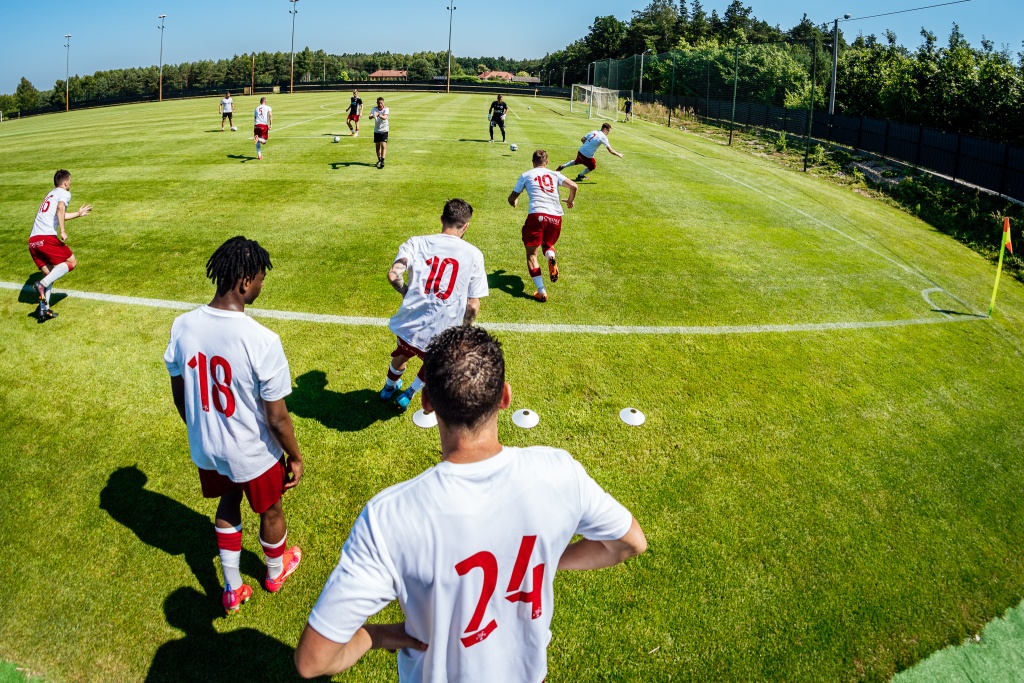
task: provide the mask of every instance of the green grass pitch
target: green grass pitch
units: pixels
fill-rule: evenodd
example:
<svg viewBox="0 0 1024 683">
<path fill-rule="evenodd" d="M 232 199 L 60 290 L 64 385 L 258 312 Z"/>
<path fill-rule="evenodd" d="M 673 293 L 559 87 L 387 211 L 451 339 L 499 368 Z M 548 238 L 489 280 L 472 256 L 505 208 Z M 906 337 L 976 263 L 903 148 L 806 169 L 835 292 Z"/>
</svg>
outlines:
<svg viewBox="0 0 1024 683">
<path fill-rule="evenodd" d="M 1024 400 L 1019 381 L 1024 335 L 1024 286 L 1004 278 L 994 319 L 983 318 L 995 271 L 988 262 L 928 225 L 850 190 L 679 131 L 639 122 L 617 125 L 610 138 L 624 160 L 604 153 L 567 217 L 558 247 L 562 275 L 546 305 L 534 302 L 518 234 L 526 209 L 511 210 L 505 199 L 538 146 L 548 149 L 552 167 L 574 157 L 580 136 L 596 126 L 560 101 L 510 97 L 509 146 L 486 143 L 487 96 L 385 93 L 393 113 L 387 167 L 378 171 L 368 120 L 359 138 L 344 137 L 344 93 L 269 97 L 276 122 L 262 162 L 256 162 L 248 121 L 255 99 L 237 97 L 239 131 L 220 133 L 215 99 L 144 104 L 11 121 L 0 124 L 0 282 L 14 283 L 0 293 L 0 555 L 0 656 L 50 680 L 226 679 L 232 665 L 259 681 L 292 678 L 291 649 L 361 507 L 373 494 L 438 462 L 438 440 L 376 400 L 394 341 L 383 327 L 262 318 L 283 340 L 296 388 L 288 402 L 307 462 L 305 481 L 284 500 L 292 540 L 304 547 L 305 563 L 280 595 L 258 591 L 239 617 L 223 620 L 216 596 L 219 578 L 211 521 L 215 504 L 202 499 L 161 358 L 175 310 L 68 297 L 55 303 L 60 319 L 38 325 L 30 296 L 16 291 L 35 271 L 25 247 L 32 219 L 57 167 L 72 170 L 73 207 L 92 202 L 94 215 L 68 223 L 79 266 L 57 289 L 199 303 L 210 299 L 204 261 L 224 239 L 242 233 L 269 248 L 274 264 L 258 308 L 386 319 L 399 303 L 384 277 L 399 244 L 411 235 L 435 232 L 444 199 L 463 196 L 477 211 L 466 238 L 483 250 L 492 288 L 478 322 L 501 325 L 516 408 L 531 407 L 542 419 L 532 432 L 499 418 L 505 443 L 564 446 L 639 519 L 650 541 L 649 553 L 613 570 L 558 575 L 549 681 L 882 681 L 948 645 L 962 642 L 1024 597 Z M 343 680 L 394 681 L 393 655 L 372 653 Z M 261 572 L 256 517 L 246 514 L 243 573 L 253 585 Z M 616 416 L 627 405 L 646 412 L 646 426 L 627 428 Z"/>
</svg>

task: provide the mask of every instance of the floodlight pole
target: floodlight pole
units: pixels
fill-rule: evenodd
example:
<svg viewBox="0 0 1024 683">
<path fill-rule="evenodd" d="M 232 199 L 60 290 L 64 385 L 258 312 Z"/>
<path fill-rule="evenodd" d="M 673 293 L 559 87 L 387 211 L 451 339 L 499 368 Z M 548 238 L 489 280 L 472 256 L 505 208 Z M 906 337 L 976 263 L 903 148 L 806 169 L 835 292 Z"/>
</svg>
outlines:
<svg viewBox="0 0 1024 683">
<path fill-rule="evenodd" d="M 831 84 L 828 113 L 829 121 L 829 140 L 832 141 L 832 132 L 834 111 L 837 86 L 838 43 L 839 37 L 838 24 L 839 18 L 834 19 L 833 39 Z M 848 13 L 843 16 L 843 20 L 849 20 L 852 16 Z"/>
<path fill-rule="evenodd" d="M 565 78 L 567 70 L 567 67 L 563 67 L 563 70 L 561 84 L 562 89 L 564 89 L 565 83 Z"/>
<path fill-rule="evenodd" d="M 164 21 L 167 15 L 162 14 L 157 16 L 161 21 L 161 25 L 158 27 L 160 31 L 159 81 L 158 101 L 162 101 L 162 52 L 164 33 Z"/>
<path fill-rule="evenodd" d="M 642 94 L 643 75 L 644 63 L 644 56 L 651 51 L 647 50 L 641 53 L 640 75 L 639 84 L 638 94 Z"/>
<path fill-rule="evenodd" d="M 451 65 L 451 46 L 453 22 L 453 13 L 457 8 L 453 3 L 450 6 L 446 7 L 450 14 L 448 47 L 447 64 L 446 93 L 450 93 Z"/>
<path fill-rule="evenodd" d="M 69 64 L 70 42 L 71 34 L 66 34 L 65 37 L 66 41 L 65 48 L 67 48 L 66 53 L 66 77 L 65 81 L 66 89 L 66 94 L 65 98 L 66 102 L 66 111 L 69 111 Z"/>
<path fill-rule="evenodd" d="M 291 46 L 290 84 L 289 93 L 293 93 L 294 85 L 294 45 L 295 23 L 296 16 L 298 12 L 297 7 L 298 0 L 289 0 L 289 2 L 293 4 L 293 9 L 289 11 L 293 19 L 292 25 Z"/>
<path fill-rule="evenodd" d="M 252 57 L 251 80 L 250 95 L 255 95 L 254 79 L 255 67 L 255 51 L 251 57 Z"/>
</svg>

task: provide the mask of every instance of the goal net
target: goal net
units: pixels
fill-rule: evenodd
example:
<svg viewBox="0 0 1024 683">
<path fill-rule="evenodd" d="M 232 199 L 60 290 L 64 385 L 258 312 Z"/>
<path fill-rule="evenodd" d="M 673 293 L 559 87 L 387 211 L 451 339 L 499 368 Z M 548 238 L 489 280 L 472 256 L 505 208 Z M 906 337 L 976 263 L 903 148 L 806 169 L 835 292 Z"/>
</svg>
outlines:
<svg viewBox="0 0 1024 683">
<path fill-rule="evenodd" d="M 617 121 L 624 112 L 624 104 L 626 96 L 631 99 L 631 91 L 620 91 L 589 85 L 573 84 L 570 103 L 570 110 L 575 113 L 586 113 L 589 118 L 602 118 Z"/>
</svg>

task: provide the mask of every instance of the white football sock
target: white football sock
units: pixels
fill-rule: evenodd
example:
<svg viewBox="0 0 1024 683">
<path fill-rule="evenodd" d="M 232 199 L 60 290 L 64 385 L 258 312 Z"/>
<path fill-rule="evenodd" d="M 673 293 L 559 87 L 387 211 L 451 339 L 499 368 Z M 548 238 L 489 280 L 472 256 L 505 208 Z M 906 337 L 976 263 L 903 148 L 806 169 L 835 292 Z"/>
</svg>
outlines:
<svg viewBox="0 0 1024 683">
<path fill-rule="evenodd" d="M 265 555 L 265 559 L 267 568 L 267 576 L 271 579 L 276 579 L 283 571 L 283 554 L 277 557 L 270 557 Z M 263 541 L 261 536 L 260 542 L 266 552 L 268 548 L 273 549 L 281 546 L 287 541 L 287 534 L 276 544 L 270 545 Z"/>
<path fill-rule="evenodd" d="M 386 387 L 393 388 L 397 384 L 400 379 L 402 374 L 404 373 L 404 369 L 400 370 L 394 368 L 393 364 L 389 364 L 389 374 L 393 374 L 399 376 L 394 379 L 391 379 L 390 376 L 386 378 Z"/>
<path fill-rule="evenodd" d="M 562 165 L 563 169 L 566 168 L 570 167 L 576 164 L 575 160 L 573 160 Z"/>
<path fill-rule="evenodd" d="M 414 394 L 418 392 L 422 389 L 425 384 L 418 376 L 413 381 L 411 385 L 411 389 Z"/>
<path fill-rule="evenodd" d="M 53 267 L 48 275 L 40 281 L 44 288 L 50 288 L 55 281 L 67 274 L 70 270 L 66 262 L 64 262 Z"/>
<path fill-rule="evenodd" d="M 544 253 L 545 257 L 549 259 L 550 260 L 554 260 L 556 259 L 556 255 L 553 249 L 550 249 Z"/>
<path fill-rule="evenodd" d="M 256 145 L 256 149 L 258 156 L 261 152 L 261 143 L 257 142 Z"/>
<path fill-rule="evenodd" d="M 219 553 L 226 587 L 229 586 L 233 589 L 239 588 L 243 582 L 239 569 L 240 565 L 241 551 L 232 551 L 220 549 Z M 242 529 L 242 525 L 232 528 L 225 528 L 215 527 L 216 533 L 228 534 L 241 533 Z"/>
<path fill-rule="evenodd" d="M 45 290 L 45 296 L 46 306 L 49 307 L 50 303 L 50 298 L 52 290 L 52 287 L 47 287 Z"/>
<path fill-rule="evenodd" d="M 545 288 L 543 278 L 541 275 L 533 276 L 532 279 L 539 292 L 545 292 Z"/>
</svg>

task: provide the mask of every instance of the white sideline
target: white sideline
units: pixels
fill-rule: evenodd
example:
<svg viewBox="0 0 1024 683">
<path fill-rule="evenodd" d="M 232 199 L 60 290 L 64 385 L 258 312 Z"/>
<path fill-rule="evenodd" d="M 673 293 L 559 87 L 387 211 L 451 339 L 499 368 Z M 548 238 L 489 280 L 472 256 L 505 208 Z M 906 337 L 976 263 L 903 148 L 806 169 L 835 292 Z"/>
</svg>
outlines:
<svg viewBox="0 0 1024 683">
<path fill-rule="evenodd" d="M 484 322 L 480 324 L 490 330 L 523 333 L 626 335 L 721 335 L 806 332 L 901 327 L 919 325 L 987 320 L 986 316 L 968 315 L 956 317 L 943 314 L 939 317 L 894 320 L 782 324 L 703 326 L 645 326 L 546 324 Z M 345 316 L 247 308 L 246 313 L 254 317 L 259 317 L 337 325 L 386 327 L 389 319 L 355 316 Z M 69 290 L 52 290 L 71 297 L 113 303 L 179 310 L 191 310 L 201 305 L 195 303 Z M 0 281 L 0 289 L 33 292 L 31 287 L 9 282 Z"/>
</svg>

